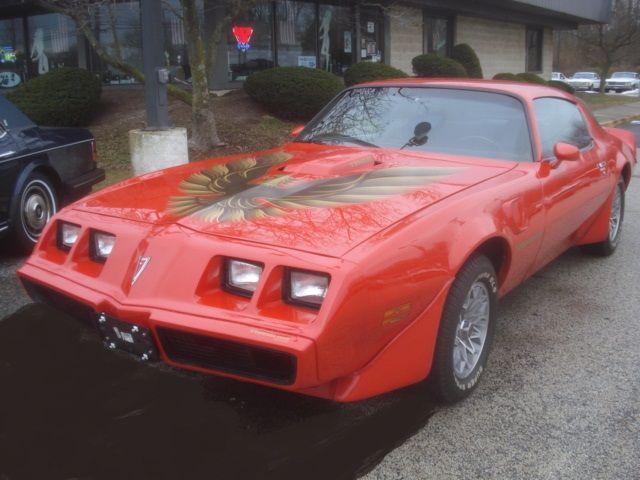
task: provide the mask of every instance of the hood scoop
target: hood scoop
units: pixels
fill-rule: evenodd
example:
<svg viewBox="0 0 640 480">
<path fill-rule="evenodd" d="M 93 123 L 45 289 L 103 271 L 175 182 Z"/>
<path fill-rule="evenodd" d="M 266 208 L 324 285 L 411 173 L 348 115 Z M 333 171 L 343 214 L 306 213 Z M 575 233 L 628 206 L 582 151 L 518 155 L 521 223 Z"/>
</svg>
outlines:
<svg viewBox="0 0 640 480">
<path fill-rule="evenodd" d="M 282 173 L 287 174 L 317 176 L 322 177 L 337 176 L 343 176 L 351 173 L 371 170 L 383 163 L 375 158 L 373 154 L 347 155 L 343 153 L 324 157 L 320 159 L 289 163 L 278 169 Z"/>
</svg>

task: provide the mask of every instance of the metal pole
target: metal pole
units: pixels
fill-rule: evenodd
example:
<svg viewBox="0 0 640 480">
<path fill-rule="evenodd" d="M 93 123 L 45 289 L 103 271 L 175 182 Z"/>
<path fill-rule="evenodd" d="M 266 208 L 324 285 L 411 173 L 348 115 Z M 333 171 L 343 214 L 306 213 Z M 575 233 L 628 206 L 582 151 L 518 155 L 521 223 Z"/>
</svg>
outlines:
<svg viewBox="0 0 640 480">
<path fill-rule="evenodd" d="M 165 129 L 170 127 L 168 112 L 167 89 L 167 73 L 163 66 L 164 61 L 163 57 L 162 6 L 160 0 L 141 0 L 142 12 L 141 16 L 142 28 L 143 65 L 145 77 L 145 96 L 147 116 L 147 129 Z"/>
</svg>

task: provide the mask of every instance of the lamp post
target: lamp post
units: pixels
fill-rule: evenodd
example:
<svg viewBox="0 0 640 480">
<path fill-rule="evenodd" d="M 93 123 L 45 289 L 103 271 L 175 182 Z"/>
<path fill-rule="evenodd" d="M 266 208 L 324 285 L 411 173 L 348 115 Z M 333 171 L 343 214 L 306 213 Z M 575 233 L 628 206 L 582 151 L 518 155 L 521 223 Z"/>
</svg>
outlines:
<svg viewBox="0 0 640 480">
<path fill-rule="evenodd" d="M 168 109 L 167 86 L 170 79 L 169 70 L 164 67 L 164 47 L 162 25 L 162 2 L 158 0 L 141 0 L 142 45 L 143 49 L 143 66 L 145 77 L 145 96 L 147 123 L 147 128 L 129 131 L 129 136 L 132 166 L 135 174 L 139 175 L 174 166 L 188 163 L 188 153 L 187 130 L 182 127 L 172 127 L 169 120 Z"/>
<path fill-rule="evenodd" d="M 164 56 L 163 49 L 162 12 L 162 3 L 157 0 L 142 0 L 142 36 L 143 58 L 143 68 L 145 76 L 145 95 L 148 129 L 165 129 L 170 127 L 168 113 L 167 86 L 169 79 L 169 72 L 163 65 Z"/>
</svg>

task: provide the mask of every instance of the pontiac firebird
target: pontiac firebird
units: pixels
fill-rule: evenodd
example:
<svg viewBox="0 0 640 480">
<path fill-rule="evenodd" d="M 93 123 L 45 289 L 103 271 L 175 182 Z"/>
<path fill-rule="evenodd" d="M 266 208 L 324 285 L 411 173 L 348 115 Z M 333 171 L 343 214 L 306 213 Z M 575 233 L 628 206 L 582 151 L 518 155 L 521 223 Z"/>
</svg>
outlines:
<svg viewBox="0 0 640 480">
<path fill-rule="evenodd" d="M 243 380 L 338 401 L 356 401 L 427 379 L 440 400 L 452 402 L 462 399 L 474 389 L 485 368 L 495 326 L 499 299 L 572 245 L 602 256 L 613 254 L 620 240 L 625 195 L 636 161 L 634 135 L 623 130 L 601 127 L 577 98 L 550 87 L 492 81 L 403 79 L 365 84 L 345 90 L 285 145 L 271 150 L 208 160 L 145 175 L 102 190 L 62 210 L 46 228 L 34 252 L 18 273 L 31 296 L 94 324 L 109 349 L 123 349 L 143 360 L 161 360 L 176 367 Z"/>
</svg>

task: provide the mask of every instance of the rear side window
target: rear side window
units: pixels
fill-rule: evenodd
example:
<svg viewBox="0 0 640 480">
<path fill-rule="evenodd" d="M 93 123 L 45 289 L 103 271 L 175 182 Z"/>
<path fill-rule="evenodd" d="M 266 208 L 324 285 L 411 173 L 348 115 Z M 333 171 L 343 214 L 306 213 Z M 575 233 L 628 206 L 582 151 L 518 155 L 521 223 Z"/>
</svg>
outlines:
<svg viewBox="0 0 640 480">
<path fill-rule="evenodd" d="M 581 149 L 588 147 L 592 142 L 590 133 L 583 117 L 578 107 L 574 104 L 566 100 L 555 98 L 541 98 L 534 101 L 536 118 L 542 145 L 542 152 L 543 158 L 549 158 L 553 157 L 553 149 L 555 144 L 561 142 L 574 145 Z"/>
<path fill-rule="evenodd" d="M 2 121 L 4 127 L 9 130 L 14 129 L 19 129 L 34 126 L 34 123 L 14 105 L 2 95 L 0 95 L 0 121 Z"/>
</svg>

